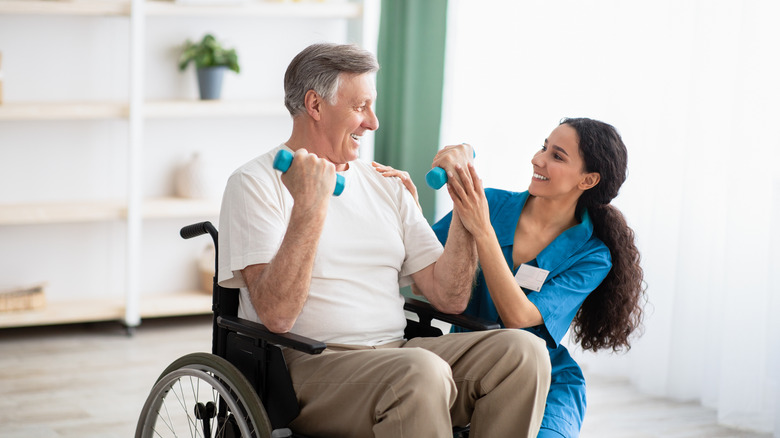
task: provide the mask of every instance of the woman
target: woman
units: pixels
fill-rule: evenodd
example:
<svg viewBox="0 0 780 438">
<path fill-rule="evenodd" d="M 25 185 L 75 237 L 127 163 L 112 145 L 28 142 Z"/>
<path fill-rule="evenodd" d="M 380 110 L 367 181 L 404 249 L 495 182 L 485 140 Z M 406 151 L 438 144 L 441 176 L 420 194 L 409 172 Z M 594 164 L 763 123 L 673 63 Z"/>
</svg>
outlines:
<svg viewBox="0 0 780 438">
<path fill-rule="evenodd" d="M 627 153 L 622 139 L 613 127 L 600 121 L 581 118 L 563 120 L 552 132 L 532 160 L 533 176 L 527 192 L 519 193 L 484 188 L 469 160 L 473 153 L 468 145 L 448 146 L 438 153 L 432 164 L 448 170 L 448 188 L 455 209 L 434 225 L 438 238 L 445 243 L 451 220 L 460 220 L 474 237 L 481 267 L 471 301 L 465 313 L 497 321 L 504 327 L 528 329 L 546 341 L 552 363 L 552 380 L 539 437 L 575 437 L 579 435 L 586 406 L 584 377 L 580 368 L 560 342 L 571 325 L 573 338 L 586 350 L 630 348 L 629 336 L 640 326 L 644 291 L 638 251 L 634 242 L 634 234 L 619 211 L 610 204 L 626 177 Z M 377 164 L 377 169 L 388 176 L 400 176 L 408 188 L 413 186 L 408 176 Z"/>
</svg>

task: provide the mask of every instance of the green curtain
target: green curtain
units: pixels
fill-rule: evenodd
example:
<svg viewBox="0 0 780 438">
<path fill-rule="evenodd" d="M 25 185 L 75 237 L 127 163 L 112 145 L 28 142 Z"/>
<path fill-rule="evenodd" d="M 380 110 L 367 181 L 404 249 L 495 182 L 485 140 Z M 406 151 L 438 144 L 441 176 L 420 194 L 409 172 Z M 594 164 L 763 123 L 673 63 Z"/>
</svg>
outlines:
<svg viewBox="0 0 780 438">
<path fill-rule="evenodd" d="M 447 0 L 384 0 L 381 4 L 381 14 L 377 56 L 381 67 L 377 75 L 377 97 L 376 111 L 380 126 L 375 138 L 375 161 L 408 171 L 418 188 L 420 203 L 429 222 L 433 222 L 435 211 L 435 192 L 425 184 L 424 177 L 438 148 L 442 105 L 446 28 Z"/>
</svg>

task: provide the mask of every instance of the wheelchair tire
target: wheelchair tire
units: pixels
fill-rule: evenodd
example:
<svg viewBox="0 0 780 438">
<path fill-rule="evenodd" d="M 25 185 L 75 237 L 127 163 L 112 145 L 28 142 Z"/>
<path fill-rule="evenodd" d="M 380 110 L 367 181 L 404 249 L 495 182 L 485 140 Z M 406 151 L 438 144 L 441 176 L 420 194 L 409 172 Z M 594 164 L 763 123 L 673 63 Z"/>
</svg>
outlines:
<svg viewBox="0 0 780 438">
<path fill-rule="evenodd" d="M 235 437 L 270 438 L 272 432 L 269 419 L 253 387 L 239 370 L 223 358 L 207 353 L 192 353 L 178 359 L 168 366 L 158 379 L 144 405 L 136 429 L 135 438 L 168 437 L 192 437 L 231 438 Z"/>
</svg>

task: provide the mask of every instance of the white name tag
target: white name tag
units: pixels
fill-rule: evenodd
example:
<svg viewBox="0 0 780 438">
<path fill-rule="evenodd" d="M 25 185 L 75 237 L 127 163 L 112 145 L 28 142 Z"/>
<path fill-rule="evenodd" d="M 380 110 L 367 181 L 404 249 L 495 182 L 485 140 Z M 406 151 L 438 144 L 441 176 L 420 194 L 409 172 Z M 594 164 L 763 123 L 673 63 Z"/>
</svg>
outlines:
<svg viewBox="0 0 780 438">
<path fill-rule="evenodd" d="M 522 264 L 519 268 L 515 276 L 515 279 L 520 286 L 531 290 L 539 292 L 549 273 L 549 271 L 526 264 Z"/>
</svg>

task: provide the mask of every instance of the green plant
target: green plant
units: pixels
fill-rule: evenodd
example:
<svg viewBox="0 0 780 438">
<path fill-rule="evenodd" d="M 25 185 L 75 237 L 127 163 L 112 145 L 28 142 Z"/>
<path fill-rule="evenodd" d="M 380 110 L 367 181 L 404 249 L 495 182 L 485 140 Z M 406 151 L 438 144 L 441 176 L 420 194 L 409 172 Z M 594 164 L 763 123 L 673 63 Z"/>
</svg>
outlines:
<svg viewBox="0 0 780 438">
<path fill-rule="evenodd" d="M 241 72 L 238 61 L 238 57 L 235 49 L 224 49 L 214 36 L 210 34 L 206 34 L 198 44 L 187 39 L 179 59 L 179 69 L 183 71 L 192 60 L 198 68 L 224 66 L 237 73 Z"/>
</svg>

